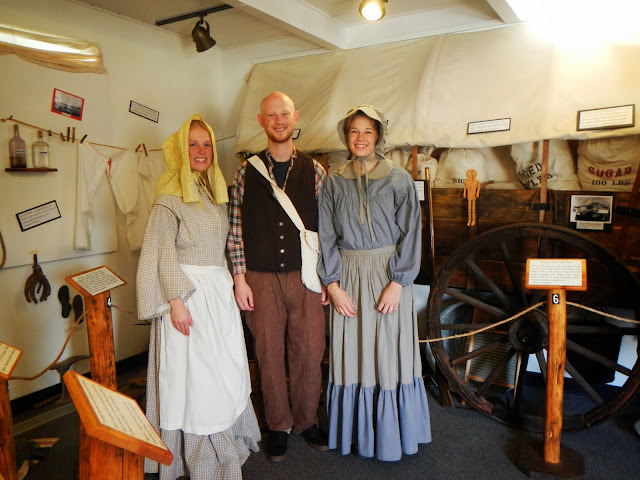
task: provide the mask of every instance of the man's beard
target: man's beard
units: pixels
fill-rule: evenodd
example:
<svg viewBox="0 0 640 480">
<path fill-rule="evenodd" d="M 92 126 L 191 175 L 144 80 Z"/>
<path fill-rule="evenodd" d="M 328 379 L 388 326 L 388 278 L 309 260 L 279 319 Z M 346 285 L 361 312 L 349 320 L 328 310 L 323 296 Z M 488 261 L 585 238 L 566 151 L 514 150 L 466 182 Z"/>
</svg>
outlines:
<svg viewBox="0 0 640 480">
<path fill-rule="evenodd" d="M 293 129 L 288 129 L 283 133 L 278 136 L 272 132 L 270 131 L 265 132 L 267 136 L 272 142 L 277 143 L 287 143 L 290 139 L 293 133 Z"/>
</svg>

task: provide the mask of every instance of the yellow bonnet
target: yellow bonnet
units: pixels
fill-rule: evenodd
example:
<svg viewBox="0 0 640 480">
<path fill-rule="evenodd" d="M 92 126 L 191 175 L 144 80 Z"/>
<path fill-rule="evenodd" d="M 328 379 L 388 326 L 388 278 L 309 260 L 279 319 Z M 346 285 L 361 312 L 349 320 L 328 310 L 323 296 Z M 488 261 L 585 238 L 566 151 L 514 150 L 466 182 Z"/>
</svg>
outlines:
<svg viewBox="0 0 640 480">
<path fill-rule="evenodd" d="M 193 121 L 198 120 L 205 124 L 211 136 L 213 152 L 213 160 L 206 172 L 209 182 L 214 203 L 219 204 L 228 202 L 227 186 L 219 166 L 214 133 L 212 129 L 202 118 L 199 114 L 194 114 L 181 126 L 179 130 L 168 137 L 163 146 L 163 155 L 168 167 L 167 171 L 161 176 L 156 185 L 155 190 L 156 194 L 167 194 L 181 197 L 185 203 L 198 202 L 203 206 L 197 188 L 195 175 L 191 170 L 189 158 L 189 130 Z"/>
</svg>

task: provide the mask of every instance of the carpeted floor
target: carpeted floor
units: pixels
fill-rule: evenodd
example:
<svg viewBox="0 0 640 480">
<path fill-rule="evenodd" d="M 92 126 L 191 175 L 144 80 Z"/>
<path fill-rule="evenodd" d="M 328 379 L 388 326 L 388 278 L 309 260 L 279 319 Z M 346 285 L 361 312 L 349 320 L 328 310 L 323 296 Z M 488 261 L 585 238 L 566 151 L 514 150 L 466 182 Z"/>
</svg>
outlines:
<svg viewBox="0 0 640 480">
<path fill-rule="evenodd" d="M 263 452 L 253 453 L 243 467 L 243 479 L 346 479 L 350 480 L 393 479 L 446 479 L 501 480 L 527 478 L 517 467 L 521 447 L 541 440 L 540 436 L 508 427 L 474 410 L 463 408 L 441 407 L 437 401 L 437 391 L 429 388 L 429 398 L 433 438 L 432 444 L 421 445 L 417 454 L 404 457 L 401 461 L 388 463 L 360 457 L 354 454 L 343 456 L 335 451 L 320 453 L 309 448 L 302 438 L 292 435 L 286 461 L 277 465 L 268 462 Z M 562 444 L 584 456 L 585 474 L 580 479 L 627 480 L 640 478 L 640 436 L 634 431 L 633 424 L 640 416 L 640 400 L 637 399 L 601 424 L 582 430 L 563 433 Z M 29 469 L 26 480 L 72 480 L 76 478 L 78 459 L 78 418 L 75 410 L 15 436 L 18 445 L 35 438 L 59 438 L 48 453 Z M 557 478 L 532 472 L 531 478 Z M 155 476 L 147 475 L 144 480 L 151 480 Z"/>
</svg>

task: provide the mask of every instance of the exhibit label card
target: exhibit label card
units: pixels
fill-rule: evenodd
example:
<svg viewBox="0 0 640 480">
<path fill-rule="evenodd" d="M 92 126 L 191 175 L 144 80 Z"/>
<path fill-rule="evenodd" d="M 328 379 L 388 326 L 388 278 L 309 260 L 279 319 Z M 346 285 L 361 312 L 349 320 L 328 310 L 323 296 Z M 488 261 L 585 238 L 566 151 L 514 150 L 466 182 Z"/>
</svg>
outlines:
<svg viewBox="0 0 640 480">
<path fill-rule="evenodd" d="M 5 343 L 0 342 L 0 376 L 6 377 L 8 378 L 16 365 L 18 360 L 21 355 L 22 351 Z"/>
<path fill-rule="evenodd" d="M 111 390 L 82 376 L 78 376 L 77 378 L 98 419 L 101 424 L 126 434 L 132 437 L 160 448 L 166 448 L 155 430 L 149 422 L 135 400 Z"/>
<path fill-rule="evenodd" d="M 498 119 L 482 121 L 472 122 L 468 122 L 468 127 L 467 134 L 472 134 L 481 133 L 502 131 L 506 131 L 510 130 L 510 126 L 511 118 L 506 118 L 502 119 Z"/>
<path fill-rule="evenodd" d="M 577 131 L 592 130 L 627 127 L 631 127 L 635 125 L 634 116 L 635 105 L 627 105 L 612 107 L 578 111 Z"/>
<path fill-rule="evenodd" d="M 60 211 L 55 200 L 52 201 L 16 214 L 21 230 L 25 231 L 56 219 L 61 218 Z"/>
<path fill-rule="evenodd" d="M 93 296 L 124 284 L 126 283 L 105 266 L 103 266 L 72 277 L 71 278 L 74 282 Z"/>
<path fill-rule="evenodd" d="M 526 284 L 527 288 L 543 288 L 566 287 L 569 289 L 586 289 L 586 259 L 527 259 L 527 280 Z"/>
</svg>

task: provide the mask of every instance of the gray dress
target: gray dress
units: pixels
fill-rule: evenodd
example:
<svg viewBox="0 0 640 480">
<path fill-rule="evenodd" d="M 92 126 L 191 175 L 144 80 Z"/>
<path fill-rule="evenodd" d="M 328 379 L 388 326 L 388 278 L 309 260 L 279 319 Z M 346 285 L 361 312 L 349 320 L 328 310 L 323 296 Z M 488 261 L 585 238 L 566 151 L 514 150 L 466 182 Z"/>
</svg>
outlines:
<svg viewBox="0 0 640 480">
<path fill-rule="evenodd" d="M 211 434 L 195 434 L 176 429 L 166 430 L 160 428 L 161 401 L 159 385 L 160 359 L 168 357 L 162 340 L 163 322 L 169 321 L 169 300 L 180 295 L 187 304 L 197 298 L 196 287 L 181 266 L 212 267 L 216 271 L 224 271 L 228 274 L 225 253 L 225 243 L 228 229 L 227 206 L 213 204 L 201 190 L 202 208 L 199 203 L 184 203 L 180 197 L 160 194 L 156 199 L 147 224 L 137 275 L 138 315 L 140 319 L 152 319 L 147 384 L 147 417 L 160 434 L 163 441 L 174 455 L 173 464 L 167 466 L 145 459 L 145 471 L 149 473 L 160 472 L 160 480 L 173 480 L 181 476 L 189 476 L 191 480 L 226 479 L 241 479 L 241 467 L 251 450 L 257 451 L 260 433 L 250 398 L 229 427 Z M 246 364 L 246 352 L 243 341 L 236 338 L 234 348 L 237 355 L 241 350 Z M 219 294 L 226 296 L 236 309 L 230 284 L 226 291 Z M 194 325 L 198 322 L 218 322 L 218 318 L 193 318 Z M 215 355 L 204 359 L 205 365 L 214 369 Z M 193 342 L 194 329 L 188 341 Z M 232 316 L 239 323 L 239 317 Z M 234 324 L 235 329 L 243 327 Z"/>
<path fill-rule="evenodd" d="M 336 281 L 349 293 L 357 308 L 357 318 L 343 317 L 332 307 L 331 318 L 330 370 L 327 392 L 327 413 L 329 421 L 329 448 L 339 448 L 343 454 L 350 453 L 352 443 L 357 444 L 359 455 L 386 460 L 399 460 L 403 454 L 417 453 L 418 444 L 431 442 L 429 413 L 421 369 L 416 316 L 413 302 L 412 283 L 419 270 L 421 246 L 421 215 L 416 190 L 408 173 L 388 160 L 382 160 L 366 177 L 360 177 L 352 162 L 330 175 L 324 185 L 319 200 L 319 229 L 321 256 L 318 271 L 324 285 Z M 399 307 L 390 314 L 378 313 L 376 306 L 382 291 L 391 280 L 403 286 Z"/>
</svg>

